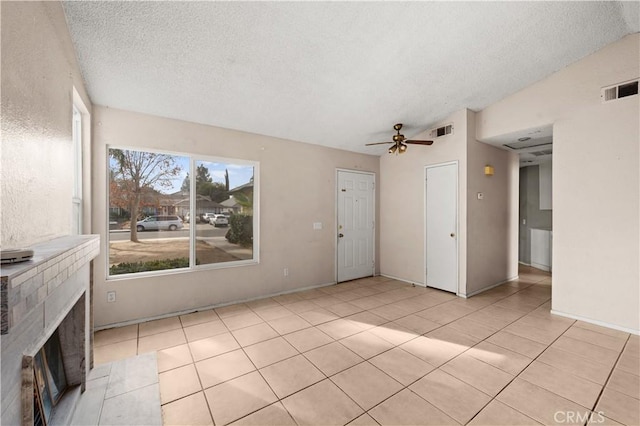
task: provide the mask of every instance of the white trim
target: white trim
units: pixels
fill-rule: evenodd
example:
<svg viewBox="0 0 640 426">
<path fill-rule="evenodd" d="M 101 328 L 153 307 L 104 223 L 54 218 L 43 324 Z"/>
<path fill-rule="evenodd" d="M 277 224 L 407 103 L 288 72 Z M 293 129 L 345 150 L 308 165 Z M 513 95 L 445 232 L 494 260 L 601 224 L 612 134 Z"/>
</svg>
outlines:
<svg viewBox="0 0 640 426">
<path fill-rule="evenodd" d="M 629 333 L 636 335 L 640 335 L 640 330 L 636 329 L 633 329 L 617 325 L 602 321 L 592 319 L 588 318 L 551 309 L 550 313 L 556 315 L 576 320 L 612 329 Z"/>
<path fill-rule="evenodd" d="M 518 279 L 518 275 L 516 275 L 516 276 L 497 283 L 481 289 L 471 292 L 462 297 L 468 298 L 484 292 L 499 286 L 510 282 Z"/>
<path fill-rule="evenodd" d="M 380 274 L 380 276 L 386 277 L 391 279 L 422 287 L 427 288 L 427 286 L 423 283 L 419 282 L 411 281 L 401 278 L 386 274 Z"/>
<path fill-rule="evenodd" d="M 335 252 L 334 276 L 337 283 L 338 281 L 338 228 L 338 189 L 339 173 L 342 172 L 369 175 L 373 177 L 373 184 L 372 199 L 373 205 L 372 214 L 373 218 L 372 241 L 372 255 L 373 259 L 372 276 L 376 276 L 376 236 L 377 222 L 376 211 L 377 207 L 376 190 L 377 185 L 375 172 L 360 170 L 356 170 L 341 168 L 336 168 L 335 177 L 334 223 L 333 229 L 336 233 L 336 237 L 334 240 L 334 254 Z"/>
<path fill-rule="evenodd" d="M 451 165 L 456 165 L 456 282 L 456 286 L 457 290 L 455 294 L 464 297 L 460 289 L 460 246 L 459 242 L 460 234 L 459 230 L 460 226 L 459 222 L 460 218 L 460 178 L 459 174 L 460 170 L 458 160 L 446 162 L 428 165 L 425 165 L 424 169 L 423 184 L 423 195 L 424 199 L 423 206 L 423 215 L 424 233 L 423 237 L 424 251 L 424 260 L 423 267 L 425 287 L 428 287 L 427 272 L 427 231 L 426 222 L 427 218 L 426 214 L 427 210 L 427 190 L 426 186 L 427 176 L 427 169 Z"/>
<path fill-rule="evenodd" d="M 336 282 L 331 282 L 310 286 L 263 295 L 229 302 L 224 302 L 219 304 L 215 304 L 197 308 L 193 308 L 171 313 L 139 319 L 126 321 L 99 326 L 94 327 L 94 331 L 98 331 L 113 328 L 126 326 L 150 321 L 159 319 L 163 319 L 208 310 L 227 306 L 275 297 L 281 295 L 289 294 L 303 291 L 325 287 L 339 284 Z"/>
<path fill-rule="evenodd" d="M 531 266 L 531 264 L 530 263 L 526 263 L 522 261 L 518 261 L 519 264 L 526 266 Z"/>
</svg>

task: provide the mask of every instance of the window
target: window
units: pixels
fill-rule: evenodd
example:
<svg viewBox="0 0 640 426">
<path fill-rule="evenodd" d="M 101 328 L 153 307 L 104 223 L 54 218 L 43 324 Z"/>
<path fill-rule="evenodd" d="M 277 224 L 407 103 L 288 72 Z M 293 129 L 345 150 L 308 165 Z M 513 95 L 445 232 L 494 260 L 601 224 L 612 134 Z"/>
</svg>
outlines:
<svg viewBox="0 0 640 426">
<path fill-rule="evenodd" d="M 72 133 L 74 166 L 73 173 L 74 178 L 73 181 L 72 206 L 72 234 L 77 235 L 82 234 L 82 174 L 83 170 L 82 157 L 82 116 L 80 112 L 74 105 L 72 119 Z"/>
<path fill-rule="evenodd" d="M 254 231 L 258 222 L 255 191 L 257 163 L 248 161 L 116 148 L 110 147 L 108 153 L 109 238 L 108 243 L 109 277 L 169 270 L 233 266 L 258 262 L 258 237 Z"/>
</svg>

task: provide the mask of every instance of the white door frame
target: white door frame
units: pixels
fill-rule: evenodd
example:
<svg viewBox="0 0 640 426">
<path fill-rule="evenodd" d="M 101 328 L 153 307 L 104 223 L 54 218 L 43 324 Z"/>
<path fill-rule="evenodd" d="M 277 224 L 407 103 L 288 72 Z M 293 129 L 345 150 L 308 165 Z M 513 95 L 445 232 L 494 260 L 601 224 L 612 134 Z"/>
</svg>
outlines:
<svg viewBox="0 0 640 426">
<path fill-rule="evenodd" d="M 456 250 L 456 295 L 460 296 L 460 268 L 459 264 L 460 260 L 459 233 L 459 220 L 460 216 L 459 211 L 460 207 L 459 192 L 459 162 L 455 159 L 454 161 L 432 164 L 425 166 L 423 182 L 424 194 L 423 222 L 424 224 L 424 251 L 425 255 L 424 260 L 424 286 L 427 287 L 427 255 L 427 228 L 426 224 L 427 218 L 427 190 L 426 186 L 427 174 L 428 169 L 442 166 L 455 165 L 457 173 L 456 180 L 456 231 L 455 229 L 456 236 L 455 240 Z"/>
<path fill-rule="evenodd" d="M 374 225 L 372 229 L 372 238 L 373 274 L 375 277 L 376 265 L 376 231 L 377 221 L 376 214 L 376 173 L 360 170 L 356 170 L 341 168 L 336 168 L 335 177 L 335 192 L 334 215 L 334 256 L 335 261 L 334 272 L 335 282 L 338 283 L 338 232 L 339 234 L 338 225 L 338 194 L 340 189 L 338 186 L 339 178 L 339 173 L 343 172 L 363 174 L 372 176 L 374 185 L 373 196 L 372 203 L 373 201 L 373 209 L 372 213 Z"/>
</svg>

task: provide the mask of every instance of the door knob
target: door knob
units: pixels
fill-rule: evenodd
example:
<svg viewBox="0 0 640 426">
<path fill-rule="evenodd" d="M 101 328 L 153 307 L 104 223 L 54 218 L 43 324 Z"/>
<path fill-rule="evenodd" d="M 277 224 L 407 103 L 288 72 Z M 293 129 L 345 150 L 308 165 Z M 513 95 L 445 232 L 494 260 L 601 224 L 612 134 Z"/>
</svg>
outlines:
<svg viewBox="0 0 640 426">
<path fill-rule="evenodd" d="M 338 235 L 339 239 L 340 238 L 344 237 L 344 234 L 340 233 Z"/>
<path fill-rule="evenodd" d="M 455 233 L 451 233 L 450 235 L 452 238 L 455 237 Z"/>
</svg>

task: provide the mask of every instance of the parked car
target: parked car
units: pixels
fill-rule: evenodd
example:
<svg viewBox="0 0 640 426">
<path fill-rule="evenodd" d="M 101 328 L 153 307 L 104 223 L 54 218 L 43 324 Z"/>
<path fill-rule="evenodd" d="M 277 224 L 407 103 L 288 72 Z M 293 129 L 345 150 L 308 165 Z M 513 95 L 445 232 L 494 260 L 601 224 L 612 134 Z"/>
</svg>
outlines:
<svg viewBox="0 0 640 426">
<path fill-rule="evenodd" d="M 222 226 L 226 227 L 229 223 L 228 219 L 225 215 L 221 214 L 215 214 L 210 220 L 210 224 L 214 225 L 216 227 Z"/>
<path fill-rule="evenodd" d="M 178 216 L 172 215 L 166 216 L 150 216 L 136 223 L 136 227 L 139 232 L 150 230 L 167 230 L 174 231 L 183 228 L 183 222 Z"/>
<path fill-rule="evenodd" d="M 206 223 L 211 223 L 211 219 L 217 214 L 212 212 L 207 212 L 202 215 L 202 220 Z"/>
</svg>

